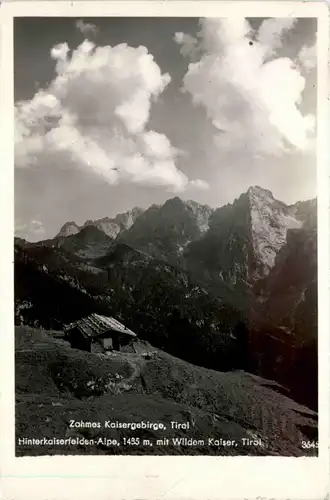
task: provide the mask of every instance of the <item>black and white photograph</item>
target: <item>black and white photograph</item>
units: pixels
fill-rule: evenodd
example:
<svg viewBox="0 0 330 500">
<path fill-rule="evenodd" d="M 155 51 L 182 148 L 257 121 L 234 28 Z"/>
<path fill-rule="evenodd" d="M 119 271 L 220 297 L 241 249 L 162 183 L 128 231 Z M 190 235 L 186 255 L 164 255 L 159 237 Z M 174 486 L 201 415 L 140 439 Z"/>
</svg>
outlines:
<svg viewBox="0 0 330 500">
<path fill-rule="evenodd" d="M 317 137 L 317 17 L 188 17 L 181 17 L 15 17 L 13 26 L 15 135 L 14 209 L 15 433 L 15 457 L 70 455 L 149 455 L 283 457 L 317 457 L 319 445 L 318 420 L 318 244 Z"/>
</svg>

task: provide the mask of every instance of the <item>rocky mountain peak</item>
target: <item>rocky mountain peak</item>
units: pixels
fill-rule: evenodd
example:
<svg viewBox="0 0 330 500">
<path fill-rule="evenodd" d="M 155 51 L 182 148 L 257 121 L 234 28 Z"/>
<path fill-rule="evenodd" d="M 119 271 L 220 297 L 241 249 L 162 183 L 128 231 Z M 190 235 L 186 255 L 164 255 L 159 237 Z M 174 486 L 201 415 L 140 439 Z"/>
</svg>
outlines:
<svg viewBox="0 0 330 500">
<path fill-rule="evenodd" d="M 67 236 L 67 237 L 58 239 L 58 246 L 74 255 L 84 258 L 90 259 L 99 257 L 106 254 L 111 246 L 113 241 L 104 231 L 93 224 L 86 225 L 76 234 Z"/>
<path fill-rule="evenodd" d="M 66 237 L 71 235 L 76 234 L 80 231 L 80 227 L 73 221 L 68 221 L 70 222 L 66 222 L 62 227 L 56 237 Z"/>
<path fill-rule="evenodd" d="M 255 186 L 250 186 L 247 191 L 247 193 L 250 199 L 252 199 L 256 197 L 259 197 L 265 199 L 274 199 L 273 193 L 269 190 L 261 187 L 257 185 L 253 185 Z"/>
<path fill-rule="evenodd" d="M 271 191 L 255 186 L 248 189 L 250 213 L 251 232 L 254 256 L 256 264 L 253 276 L 254 280 L 260 278 L 268 274 L 270 270 L 274 267 L 276 255 L 286 242 L 288 229 L 299 229 L 302 225 L 302 221 L 298 219 L 290 208 L 284 203 L 275 199 Z"/>
<path fill-rule="evenodd" d="M 181 259 L 187 245 L 201 237 L 203 233 L 207 231 L 209 217 L 212 211 L 210 207 L 204 206 L 192 201 L 183 201 L 180 197 L 175 197 L 167 200 L 163 205 L 153 205 L 145 211 L 139 216 L 131 227 L 120 236 L 120 240 L 133 247 L 151 255 L 159 259 L 175 262 Z"/>
<path fill-rule="evenodd" d="M 61 230 L 56 237 L 64 237 L 79 233 L 82 229 L 89 226 L 93 226 L 104 232 L 108 236 L 114 239 L 123 231 L 129 229 L 134 223 L 137 218 L 142 214 L 144 210 L 139 207 L 135 207 L 127 212 L 118 214 L 113 218 L 106 217 L 94 220 L 88 219 L 82 226 L 78 226 L 75 222 L 68 222 L 62 226 Z"/>
<path fill-rule="evenodd" d="M 146 210 L 137 207 L 111 218 L 107 217 L 92 221 L 86 221 L 83 227 L 93 226 L 112 238 L 155 257 L 173 262 L 179 259 L 181 263 L 187 259 L 195 262 L 200 261 L 215 274 L 215 279 L 223 280 L 232 284 L 243 283 L 247 286 L 259 279 L 265 277 L 275 265 L 275 257 L 287 241 L 287 234 L 289 230 L 316 226 L 316 199 L 288 205 L 276 199 L 271 191 L 255 185 L 251 187 L 232 203 L 215 210 L 207 205 L 203 205 L 191 200 L 183 200 L 177 196 L 169 199 L 163 205 L 153 205 Z M 61 235 L 77 234 L 80 229 L 74 222 L 68 222 L 61 230 Z"/>
<path fill-rule="evenodd" d="M 142 208 L 138 207 L 134 207 L 133 209 L 127 211 L 127 212 L 119 214 L 113 219 L 114 222 L 121 225 L 124 229 L 128 229 L 133 225 L 135 221 L 144 211 Z"/>
<path fill-rule="evenodd" d="M 185 205 L 191 209 L 194 214 L 196 218 L 196 221 L 200 231 L 203 233 L 209 229 L 209 219 L 212 213 L 213 213 L 213 209 L 207 205 L 203 205 L 196 202 L 192 200 L 185 201 Z"/>
<path fill-rule="evenodd" d="M 201 204 L 193 200 L 187 200 L 183 203 L 185 203 L 185 205 L 189 207 L 195 212 L 199 210 L 201 210 L 212 211 L 213 209 L 206 204 Z"/>
<path fill-rule="evenodd" d="M 313 199 L 304 201 L 300 201 L 294 204 L 289 206 L 290 211 L 295 218 L 303 222 L 303 227 L 309 229 L 316 230 L 317 226 L 317 199 L 315 198 Z"/>
<path fill-rule="evenodd" d="M 188 200 L 184 201 L 179 197 L 175 197 L 166 201 L 161 207 L 161 212 L 173 217 L 174 218 L 179 216 L 179 214 L 190 217 L 192 216 L 195 222 L 200 233 L 204 233 L 209 227 L 209 218 L 213 211 L 208 205 L 203 205 L 197 202 L 192 200 Z"/>
<path fill-rule="evenodd" d="M 165 203 L 161 206 L 165 209 L 170 208 L 185 208 L 185 206 L 184 202 L 180 197 L 176 196 L 165 201 Z"/>
<path fill-rule="evenodd" d="M 215 284 L 217 294 L 221 292 L 220 286 L 221 282 L 235 290 L 236 299 L 240 290 L 248 290 L 255 282 L 269 274 L 270 270 L 274 268 L 277 254 L 286 243 L 288 234 L 292 230 L 300 231 L 304 224 L 303 220 L 312 220 L 307 216 L 310 212 L 309 207 L 303 203 L 293 208 L 278 200 L 273 196 L 272 192 L 259 186 L 252 186 L 232 203 L 212 211 L 209 220 L 209 228 L 201 238 L 193 242 L 187 247 L 186 256 L 191 272 L 201 274 L 200 279 L 204 279 L 206 269 Z"/>
<path fill-rule="evenodd" d="M 83 225 L 82 228 L 84 228 L 88 226 L 92 226 L 95 225 L 95 221 L 91 220 L 87 220 Z"/>
</svg>

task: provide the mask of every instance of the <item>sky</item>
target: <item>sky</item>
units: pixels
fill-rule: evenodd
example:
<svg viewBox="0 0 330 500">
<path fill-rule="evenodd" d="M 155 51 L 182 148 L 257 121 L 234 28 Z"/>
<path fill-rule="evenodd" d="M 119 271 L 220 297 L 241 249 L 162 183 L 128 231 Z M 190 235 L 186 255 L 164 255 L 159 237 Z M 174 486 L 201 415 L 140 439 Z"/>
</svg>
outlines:
<svg viewBox="0 0 330 500">
<path fill-rule="evenodd" d="M 235 19 L 157 18 L 16 18 L 14 28 L 15 103 L 15 234 L 30 241 L 53 237 L 67 220 L 82 224 L 87 220 L 113 216 L 137 206 L 145 208 L 155 203 L 159 204 L 175 196 L 218 207 L 231 202 L 252 185 L 258 185 L 271 190 L 275 197 L 289 204 L 314 197 L 316 192 L 315 131 L 316 99 L 316 19 Z"/>
</svg>

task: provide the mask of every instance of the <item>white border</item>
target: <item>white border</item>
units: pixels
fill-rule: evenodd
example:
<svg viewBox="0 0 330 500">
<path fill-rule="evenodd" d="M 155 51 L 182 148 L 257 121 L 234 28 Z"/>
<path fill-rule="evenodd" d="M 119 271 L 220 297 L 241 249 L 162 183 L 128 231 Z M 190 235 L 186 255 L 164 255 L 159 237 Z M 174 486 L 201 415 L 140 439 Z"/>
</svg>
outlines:
<svg viewBox="0 0 330 500">
<path fill-rule="evenodd" d="M 315 2 L 254 2 L 170 1 L 166 2 L 133 0 L 113 2 L 37 2 L 26 1 L 2 4 L 0 8 L 1 24 L 0 141 L 1 162 L 0 173 L 1 250 L 0 267 L 0 317 L 1 321 L 0 372 L 1 390 L 0 412 L 0 458 L 1 476 L 0 493 L 4 498 L 41 500 L 66 498 L 84 500 L 109 498 L 114 499 L 134 498 L 169 499 L 257 498 L 324 499 L 330 491 L 329 486 L 329 315 L 329 183 L 327 145 L 328 140 L 327 127 L 327 49 L 329 45 L 329 16 L 326 4 Z M 319 404 L 320 454 L 318 458 L 186 457 L 98 457 L 94 456 L 60 457 L 14 458 L 14 398 L 13 269 L 13 177 L 13 16 L 77 17 L 130 16 L 149 17 L 155 16 L 178 17 L 225 17 L 237 15 L 247 17 L 318 17 L 318 191 L 319 327 Z M 85 478 L 66 477 L 75 474 Z"/>
</svg>

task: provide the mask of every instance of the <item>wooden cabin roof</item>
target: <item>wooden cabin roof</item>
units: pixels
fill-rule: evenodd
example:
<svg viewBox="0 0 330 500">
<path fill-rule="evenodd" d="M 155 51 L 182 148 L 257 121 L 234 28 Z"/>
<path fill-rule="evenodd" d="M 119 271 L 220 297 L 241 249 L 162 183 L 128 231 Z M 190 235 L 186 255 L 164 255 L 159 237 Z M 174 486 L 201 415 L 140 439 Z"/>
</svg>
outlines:
<svg viewBox="0 0 330 500">
<path fill-rule="evenodd" d="M 92 338 L 100 336 L 108 332 L 114 331 L 134 337 L 136 337 L 136 334 L 124 325 L 114 318 L 101 315 L 94 313 L 66 326 L 64 330 L 67 334 L 70 330 L 77 329 L 87 338 Z"/>
</svg>

